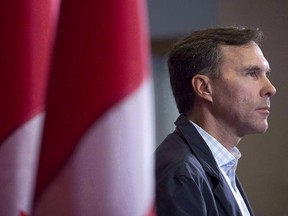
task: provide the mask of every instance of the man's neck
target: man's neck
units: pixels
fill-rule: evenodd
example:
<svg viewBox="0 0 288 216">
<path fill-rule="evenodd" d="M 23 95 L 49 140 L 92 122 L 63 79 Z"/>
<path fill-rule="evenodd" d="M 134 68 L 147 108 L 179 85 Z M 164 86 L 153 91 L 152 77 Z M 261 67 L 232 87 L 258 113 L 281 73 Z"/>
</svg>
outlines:
<svg viewBox="0 0 288 216">
<path fill-rule="evenodd" d="M 193 114 L 188 116 L 189 120 L 193 121 L 195 123 L 203 129 L 221 143 L 227 150 L 231 152 L 232 148 L 234 148 L 239 143 L 241 139 L 240 137 L 236 135 L 236 133 L 227 127 L 222 123 L 216 120 L 215 118 L 208 114 L 201 113 L 197 113 L 197 115 Z"/>
</svg>

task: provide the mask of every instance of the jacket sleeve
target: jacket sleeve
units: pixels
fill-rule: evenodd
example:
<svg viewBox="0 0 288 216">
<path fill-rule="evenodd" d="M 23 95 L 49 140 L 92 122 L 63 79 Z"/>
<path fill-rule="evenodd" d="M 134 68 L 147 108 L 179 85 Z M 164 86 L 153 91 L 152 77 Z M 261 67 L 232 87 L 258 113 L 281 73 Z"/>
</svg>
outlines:
<svg viewBox="0 0 288 216">
<path fill-rule="evenodd" d="M 175 177 L 169 177 L 164 180 L 161 184 L 157 186 L 156 195 L 157 210 L 158 216 L 207 216 L 207 209 L 203 195 L 199 186 L 194 180 L 185 176 L 181 176 Z"/>
</svg>

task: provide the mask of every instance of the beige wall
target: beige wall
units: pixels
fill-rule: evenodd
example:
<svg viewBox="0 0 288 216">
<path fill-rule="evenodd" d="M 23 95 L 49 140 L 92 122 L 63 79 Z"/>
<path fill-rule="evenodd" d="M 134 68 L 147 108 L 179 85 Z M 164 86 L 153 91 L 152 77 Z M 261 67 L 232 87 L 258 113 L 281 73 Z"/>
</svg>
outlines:
<svg viewBox="0 0 288 216">
<path fill-rule="evenodd" d="M 242 154 L 242 158 L 239 163 L 238 174 L 252 204 L 257 216 L 284 216 L 288 215 L 288 112 L 288 70 L 288 1 L 282 0 L 219 0 L 219 19 L 218 21 L 220 25 L 240 25 L 258 27 L 264 31 L 265 36 L 262 47 L 264 54 L 268 60 L 272 69 L 272 75 L 271 80 L 277 89 L 277 93 L 272 100 L 272 113 L 269 120 L 269 131 L 264 135 L 255 135 L 244 138 L 239 145 Z"/>
</svg>

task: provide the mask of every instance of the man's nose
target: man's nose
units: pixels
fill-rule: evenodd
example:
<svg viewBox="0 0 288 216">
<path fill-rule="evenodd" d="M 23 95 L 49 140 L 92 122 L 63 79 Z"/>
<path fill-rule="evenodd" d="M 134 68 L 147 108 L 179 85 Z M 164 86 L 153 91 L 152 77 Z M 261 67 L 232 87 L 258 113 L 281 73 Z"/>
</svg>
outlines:
<svg viewBox="0 0 288 216">
<path fill-rule="evenodd" d="M 266 97 L 271 97 L 275 95 L 276 93 L 276 89 L 269 79 L 267 78 L 266 78 L 264 87 L 263 88 L 261 92 L 261 96 L 263 97 L 268 96 Z"/>
</svg>

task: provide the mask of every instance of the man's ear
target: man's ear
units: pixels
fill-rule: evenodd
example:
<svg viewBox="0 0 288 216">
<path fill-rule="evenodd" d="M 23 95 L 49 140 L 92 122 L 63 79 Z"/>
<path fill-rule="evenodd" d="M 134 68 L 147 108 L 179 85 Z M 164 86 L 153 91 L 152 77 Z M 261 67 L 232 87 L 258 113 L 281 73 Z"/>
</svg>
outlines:
<svg viewBox="0 0 288 216">
<path fill-rule="evenodd" d="M 196 74 L 192 79 L 192 86 L 196 95 L 197 95 L 205 100 L 207 100 L 211 102 L 213 101 L 212 98 L 212 89 L 211 80 L 208 76 L 204 75 Z"/>
</svg>

